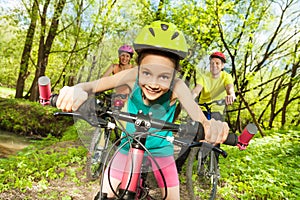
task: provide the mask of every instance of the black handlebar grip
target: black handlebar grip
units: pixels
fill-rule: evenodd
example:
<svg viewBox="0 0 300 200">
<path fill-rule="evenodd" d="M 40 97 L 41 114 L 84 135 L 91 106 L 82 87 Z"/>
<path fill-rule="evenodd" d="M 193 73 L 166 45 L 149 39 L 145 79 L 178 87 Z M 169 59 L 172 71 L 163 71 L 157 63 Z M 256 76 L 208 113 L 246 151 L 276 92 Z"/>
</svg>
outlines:
<svg viewBox="0 0 300 200">
<path fill-rule="evenodd" d="M 50 105 L 54 107 L 56 107 L 57 97 L 58 99 L 58 94 L 53 94 L 50 96 L 50 100 L 48 101 L 50 101 Z"/>
<path fill-rule="evenodd" d="M 94 98 L 90 98 L 88 99 L 78 108 L 78 112 L 84 114 L 88 113 L 95 112 L 96 106 L 96 100 Z M 54 107 L 56 107 L 57 97 L 58 99 L 58 94 L 52 94 L 50 97 L 50 105 Z"/>
<path fill-rule="evenodd" d="M 191 134 L 190 133 L 194 134 L 196 129 L 197 135 L 194 140 L 195 141 L 204 140 L 205 138 L 204 129 L 201 123 L 197 122 L 192 122 L 194 123 L 189 123 L 187 129 L 184 131 L 191 131 L 187 133 Z M 238 142 L 238 137 L 237 135 L 233 133 L 229 133 L 227 138 L 224 142 L 223 144 L 229 145 L 232 146 L 236 146 Z"/>
<path fill-rule="evenodd" d="M 238 136 L 237 135 L 233 133 L 229 133 L 227 138 L 224 143 L 224 144 L 234 146 L 236 146 L 238 142 Z"/>
</svg>

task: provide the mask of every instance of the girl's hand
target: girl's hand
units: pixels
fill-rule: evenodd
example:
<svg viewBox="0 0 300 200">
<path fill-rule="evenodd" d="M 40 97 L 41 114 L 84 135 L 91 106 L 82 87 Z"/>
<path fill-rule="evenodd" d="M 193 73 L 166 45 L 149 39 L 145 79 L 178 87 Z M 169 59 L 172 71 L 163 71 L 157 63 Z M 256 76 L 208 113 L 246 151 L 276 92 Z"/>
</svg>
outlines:
<svg viewBox="0 0 300 200">
<path fill-rule="evenodd" d="M 205 141 L 212 144 L 218 144 L 222 143 L 227 139 L 229 131 L 229 128 L 228 123 L 213 119 L 210 120 L 206 120 L 203 124 L 205 135 Z"/>
<path fill-rule="evenodd" d="M 65 86 L 60 90 L 58 98 L 56 103 L 57 107 L 63 111 L 71 112 L 72 111 L 76 111 L 80 106 L 80 105 L 86 101 L 88 97 L 88 93 L 83 90 L 82 88 L 78 87 L 74 87 Z"/>
</svg>

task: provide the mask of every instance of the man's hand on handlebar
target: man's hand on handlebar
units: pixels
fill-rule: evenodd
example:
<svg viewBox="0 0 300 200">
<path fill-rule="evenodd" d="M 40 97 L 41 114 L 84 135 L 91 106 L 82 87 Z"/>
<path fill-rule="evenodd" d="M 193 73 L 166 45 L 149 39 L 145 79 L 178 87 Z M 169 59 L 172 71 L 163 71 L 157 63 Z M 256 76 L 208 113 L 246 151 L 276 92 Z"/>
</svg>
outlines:
<svg viewBox="0 0 300 200">
<path fill-rule="evenodd" d="M 212 120 L 206 120 L 203 124 L 205 135 L 205 141 L 212 144 L 218 144 L 225 143 L 223 142 L 227 139 L 229 131 L 229 127 L 227 123 L 226 122 L 218 121 L 214 119 L 210 119 Z"/>
<path fill-rule="evenodd" d="M 237 97 L 233 94 L 229 95 L 228 94 L 225 98 L 225 101 L 226 105 L 232 105 L 234 102 L 236 98 Z"/>
<path fill-rule="evenodd" d="M 88 93 L 86 92 L 81 88 L 77 87 L 73 87 L 65 86 L 60 90 L 59 95 L 57 99 L 56 106 L 63 111 L 71 112 L 74 111 L 78 110 L 79 107 L 86 101 L 88 97 Z"/>
</svg>

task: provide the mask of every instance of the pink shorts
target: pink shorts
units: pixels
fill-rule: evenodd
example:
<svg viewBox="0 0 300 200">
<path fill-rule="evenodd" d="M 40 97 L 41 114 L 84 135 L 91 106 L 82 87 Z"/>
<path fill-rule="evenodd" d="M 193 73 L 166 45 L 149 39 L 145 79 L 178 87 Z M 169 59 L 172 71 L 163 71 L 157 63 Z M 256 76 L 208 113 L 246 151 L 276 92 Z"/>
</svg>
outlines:
<svg viewBox="0 0 300 200">
<path fill-rule="evenodd" d="M 174 158 L 173 156 L 169 156 L 165 157 L 156 157 L 154 158 L 158 165 L 158 167 L 155 163 L 149 156 L 148 159 L 150 162 L 152 167 L 151 171 L 153 171 L 155 177 L 158 185 L 161 188 L 165 187 L 164 184 L 163 178 L 165 179 L 167 187 L 174 187 L 179 185 L 179 182 L 177 170 Z M 121 181 L 126 164 L 127 159 L 127 155 L 118 152 L 116 156 L 112 162 L 110 166 L 110 176 L 117 179 Z M 105 173 L 105 175 L 108 175 L 108 168 L 106 168 Z M 160 170 L 159 172 L 159 168 L 161 169 L 163 176 L 163 177 L 162 176 Z"/>
</svg>

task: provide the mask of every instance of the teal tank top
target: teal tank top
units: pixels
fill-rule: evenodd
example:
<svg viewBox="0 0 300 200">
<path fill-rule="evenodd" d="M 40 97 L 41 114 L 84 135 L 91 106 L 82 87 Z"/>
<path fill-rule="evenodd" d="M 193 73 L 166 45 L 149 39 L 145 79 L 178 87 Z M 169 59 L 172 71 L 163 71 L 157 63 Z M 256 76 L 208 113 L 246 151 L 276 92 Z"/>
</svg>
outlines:
<svg viewBox="0 0 300 200">
<path fill-rule="evenodd" d="M 171 107 L 170 104 L 171 90 L 170 90 L 155 101 L 150 104 L 152 105 L 144 105 L 143 100 L 142 90 L 136 82 L 127 102 L 128 104 L 127 109 L 128 113 L 137 114 L 140 109 L 145 114 L 152 112 L 153 119 L 158 119 L 163 120 L 167 122 L 173 122 L 176 106 L 175 102 Z M 154 136 L 147 136 L 145 147 L 150 151 L 153 156 L 157 156 L 161 157 L 166 156 L 170 156 L 174 154 L 173 144 L 163 138 L 159 138 Z M 158 129 L 150 128 L 148 132 L 154 133 L 162 136 L 172 136 L 172 131 L 158 131 Z M 132 133 L 136 132 L 135 125 L 132 123 L 126 123 L 126 130 L 128 133 Z M 124 150 L 128 153 L 129 147 L 129 143 L 123 147 L 123 151 L 125 154 Z M 129 139 L 123 139 L 120 145 L 122 145 Z M 126 133 L 121 133 L 123 137 Z"/>
</svg>

